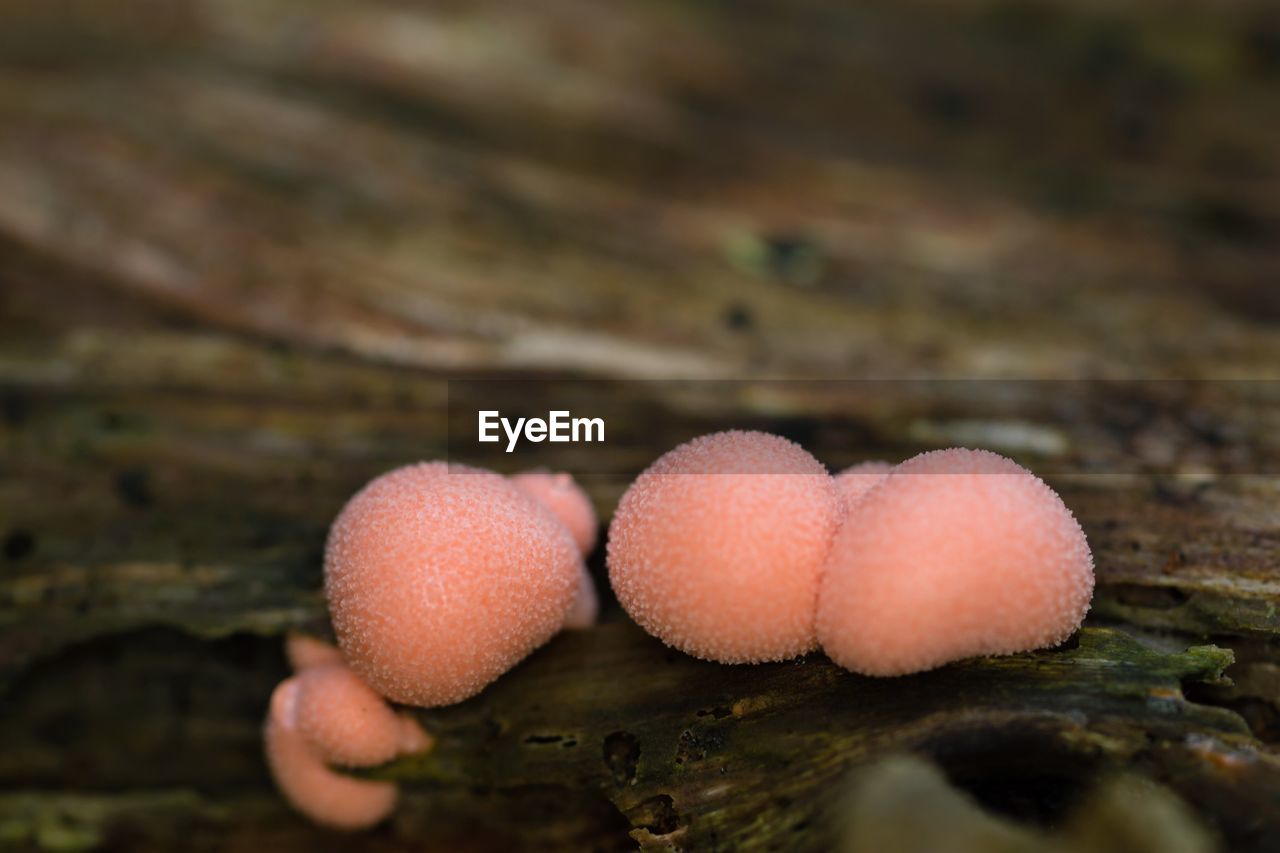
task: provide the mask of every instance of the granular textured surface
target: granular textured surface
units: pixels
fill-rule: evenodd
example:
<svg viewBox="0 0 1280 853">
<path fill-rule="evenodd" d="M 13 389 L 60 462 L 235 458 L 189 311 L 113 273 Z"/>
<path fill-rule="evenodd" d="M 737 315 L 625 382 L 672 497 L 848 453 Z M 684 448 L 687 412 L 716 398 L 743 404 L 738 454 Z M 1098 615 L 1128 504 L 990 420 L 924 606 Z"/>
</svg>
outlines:
<svg viewBox="0 0 1280 853">
<path fill-rule="evenodd" d="M 598 518 L 587 494 L 568 473 L 553 473 L 540 468 L 513 475 L 510 479 L 519 489 L 551 511 L 569 531 L 582 555 L 588 555 L 595 547 L 598 533 Z M 593 581 L 584 564 L 571 610 L 564 626 L 569 629 L 584 629 L 596 624 L 599 607 L 598 595 Z"/>
<path fill-rule="evenodd" d="M 543 470 L 532 470 L 514 475 L 510 478 L 517 487 L 547 507 L 569 530 L 582 555 L 588 554 L 595 548 L 598 532 L 598 519 L 588 496 L 568 473 L 554 473 Z"/>
<path fill-rule="evenodd" d="M 815 648 L 814 621 L 819 575 L 841 515 L 835 484 L 821 463 L 793 442 L 766 433 L 731 431 L 699 437 L 668 452 L 642 473 L 623 496 L 610 528 L 607 559 L 612 586 L 624 608 L 642 627 L 668 644 L 698 657 L 729 663 L 785 660 Z"/>
<path fill-rule="evenodd" d="M 569 613 L 579 581 L 582 562 L 569 532 L 551 513 L 498 474 L 458 465 L 424 463 L 397 469 L 372 481 L 346 505 L 331 528 L 325 555 L 325 588 L 334 627 L 346 660 L 375 691 L 394 701 L 423 707 L 456 703 L 477 693 L 559 630 Z"/>
<path fill-rule="evenodd" d="M 371 689 L 344 663 L 311 666 L 297 675 L 296 720 L 297 728 L 327 762 L 347 766 L 371 766 L 391 760 L 399 752 L 402 730 L 400 718 L 385 700 Z"/>
<path fill-rule="evenodd" d="M 858 673 L 900 676 L 972 656 L 1010 653 L 1054 645 L 1066 639 L 1080 624 L 1088 608 L 1094 582 L 1091 554 L 1080 526 L 1052 488 L 1013 461 L 986 451 L 956 449 L 924 453 L 903 463 L 858 502 L 836 537 L 823 577 L 816 630 L 824 650 L 834 661 Z"/>
<path fill-rule="evenodd" d="M 847 512 L 863 496 L 887 477 L 893 466 L 888 463 L 880 461 L 868 461 L 849 467 L 835 476 L 835 480 L 842 504 Z"/>
</svg>

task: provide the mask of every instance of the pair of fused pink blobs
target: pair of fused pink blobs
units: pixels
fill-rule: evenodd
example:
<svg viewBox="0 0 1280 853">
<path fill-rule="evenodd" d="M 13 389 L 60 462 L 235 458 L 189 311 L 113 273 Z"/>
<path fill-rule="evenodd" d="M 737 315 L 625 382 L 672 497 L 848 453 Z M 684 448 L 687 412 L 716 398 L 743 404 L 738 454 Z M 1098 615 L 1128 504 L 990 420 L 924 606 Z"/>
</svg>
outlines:
<svg viewBox="0 0 1280 853">
<path fill-rule="evenodd" d="M 700 437 L 670 451 L 644 472 L 623 496 L 610 527 L 608 561 L 611 584 L 625 610 L 650 633 L 694 656 L 729 663 L 785 660 L 821 647 L 836 663 L 869 676 L 905 675 L 968 657 L 1016 652 L 1058 644 L 1080 626 L 1093 590 L 1092 558 L 1082 530 L 1053 489 L 1013 461 L 986 451 L 955 449 L 923 453 L 895 467 L 880 462 L 862 463 L 832 478 L 820 462 L 795 443 L 765 433 L 732 431 Z"/>
</svg>

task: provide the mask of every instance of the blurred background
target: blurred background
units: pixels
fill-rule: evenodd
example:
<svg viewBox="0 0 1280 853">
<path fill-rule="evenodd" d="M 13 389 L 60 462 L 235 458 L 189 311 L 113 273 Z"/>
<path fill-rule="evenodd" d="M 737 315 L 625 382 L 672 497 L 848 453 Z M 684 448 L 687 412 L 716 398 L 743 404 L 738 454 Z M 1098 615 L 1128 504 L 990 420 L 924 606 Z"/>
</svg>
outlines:
<svg viewBox="0 0 1280 853">
<path fill-rule="evenodd" d="M 1280 720 L 1280 523 L 1274 474 L 1280 467 L 1280 224 L 1280 10 L 1268 0 L 983 0 L 396 2 L 390 0 L 0 0 L 0 842 L 47 849 L 342 845 L 293 817 L 274 795 L 261 758 L 258 728 L 268 692 L 285 671 L 279 636 L 292 627 L 327 631 L 319 575 L 325 529 L 347 495 L 392 466 L 448 454 L 462 415 L 457 381 L 502 378 L 531 411 L 607 398 L 618 451 L 544 447 L 536 462 L 581 473 L 604 521 L 633 474 L 681 439 L 733 425 L 771 429 L 801 441 L 832 466 L 954 444 L 985 445 L 1053 475 L 1099 555 L 1095 621 L 1179 647 L 1208 640 L 1235 649 L 1234 683 L 1196 695 L 1241 715 L 1247 736 L 1269 744 Z M 1247 779 L 1268 830 L 1231 811 L 1240 777 L 1195 806 L 1235 848 L 1263 849 L 1278 837 L 1280 775 Z M 445 801 L 464 826 L 526 832 L 547 806 L 542 788 L 498 805 L 461 785 Z M 599 799 L 571 828 L 532 845 L 609 847 L 646 819 Z M 351 843 L 414 847 L 444 818 L 423 806 L 393 827 Z"/>
</svg>

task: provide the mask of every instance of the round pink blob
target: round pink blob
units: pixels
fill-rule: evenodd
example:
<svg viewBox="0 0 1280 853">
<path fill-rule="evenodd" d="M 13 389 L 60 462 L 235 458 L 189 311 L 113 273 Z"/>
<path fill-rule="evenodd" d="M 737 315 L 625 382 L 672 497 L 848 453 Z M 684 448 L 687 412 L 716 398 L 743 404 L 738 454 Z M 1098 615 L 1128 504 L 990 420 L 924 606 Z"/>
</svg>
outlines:
<svg viewBox="0 0 1280 853">
<path fill-rule="evenodd" d="M 818 606 L 817 633 L 824 650 L 837 663 L 856 672 L 873 675 L 898 675 L 921 671 L 969 657 L 1023 651 L 1061 643 L 1079 626 L 1088 608 L 1094 582 L 1091 554 L 1080 526 L 1052 488 L 1013 461 L 986 451 L 954 449 L 921 454 L 894 468 L 888 477 L 857 502 L 836 538 L 825 569 Z"/>
<path fill-rule="evenodd" d="M 393 701 L 422 706 L 448 705 L 475 695 L 559 630 L 571 608 L 581 572 L 581 559 L 567 530 L 546 510 L 498 474 L 458 465 L 424 463 L 398 469 L 374 480 L 349 501 L 332 526 L 325 554 L 325 587 L 332 619 L 345 658 L 370 687 Z"/>
<path fill-rule="evenodd" d="M 296 727 L 326 762 L 352 767 L 377 765 L 392 760 L 399 751 L 403 732 L 400 718 L 384 699 L 370 688 L 345 664 L 327 664 L 307 668 L 295 678 L 298 684 L 295 708 Z"/>
<path fill-rule="evenodd" d="M 836 485 L 823 466 L 799 446 L 780 437 L 758 432 L 730 431 L 699 437 L 668 452 L 642 473 L 623 496 L 610 527 L 607 558 L 611 584 L 624 608 L 643 628 L 666 643 L 697 657 L 729 663 L 785 660 L 815 648 L 814 617 L 820 572 L 840 518 Z"/>
<path fill-rule="evenodd" d="M 369 827 L 388 817 L 394 810 L 398 793 L 395 783 L 354 778 L 331 770 L 313 749 L 296 724 L 298 681 L 296 676 L 283 681 L 273 693 L 264 730 L 265 748 L 270 770 L 280 790 L 297 810 L 319 824 L 339 829 L 353 830 Z"/>
<path fill-rule="evenodd" d="M 585 556 L 594 549 L 598 532 L 598 521 L 593 505 L 584 490 L 566 473 L 553 473 L 539 469 L 513 475 L 510 479 L 521 490 L 548 508 L 570 531 L 579 550 Z"/>
<path fill-rule="evenodd" d="M 847 468 L 835 476 L 835 481 L 843 506 L 847 512 L 863 496 L 888 476 L 893 466 L 888 463 L 880 461 L 867 461 Z"/>
</svg>

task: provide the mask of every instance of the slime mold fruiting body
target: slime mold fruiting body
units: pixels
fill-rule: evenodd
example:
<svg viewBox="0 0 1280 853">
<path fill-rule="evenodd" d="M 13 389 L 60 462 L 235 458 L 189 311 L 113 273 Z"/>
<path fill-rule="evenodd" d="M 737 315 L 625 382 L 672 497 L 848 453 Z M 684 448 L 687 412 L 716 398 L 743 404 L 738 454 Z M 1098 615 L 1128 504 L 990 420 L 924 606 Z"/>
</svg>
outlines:
<svg viewBox="0 0 1280 853">
<path fill-rule="evenodd" d="M 665 642 L 695 656 L 728 663 L 784 660 L 815 647 L 814 616 L 820 571 L 840 519 L 836 487 L 824 467 L 801 447 L 780 437 L 758 432 L 731 431 L 699 437 L 668 452 L 642 473 L 623 496 L 610 528 L 608 550 L 609 577 L 621 604 L 642 627 Z"/>
<path fill-rule="evenodd" d="M 570 532 L 581 554 L 585 555 L 592 551 L 597 539 L 598 521 L 595 511 L 587 495 L 568 473 L 552 473 L 545 470 L 532 470 L 514 475 L 510 478 L 515 486 L 549 509 Z"/>
<path fill-rule="evenodd" d="M 825 568 L 818 605 L 817 632 L 824 651 L 841 666 L 869 675 L 899 675 L 930 669 L 955 660 L 981 655 L 1011 653 L 1058 644 L 1079 626 L 1088 608 L 1093 586 L 1092 558 L 1082 530 L 1056 493 L 1027 470 L 1008 459 L 986 451 L 953 449 L 925 453 L 906 461 L 856 501 L 836 538 Z"/>
<path fill-rule="evenodd" d="M 264 729 L 265 746 L 269 767 L 281 791 L 296 809 L 322 825 L 351 830 L 372 826 L 392 814 L 398 795 L 395 783 L 358 779 L 331 769 L 330 764 L 352 767 L 371 766 L 389 761 L 397 755 L 429 749 L 433 742 L 409 715 L 396 713 L 336 657 L 337 650 L 317 640 L 293 634 L 288 640 L 288 652 L 300 667 L 297 674 L 284 680 L 273 692 Z"/>
<path fill-rule="evenodd" d="M 281 683 L 273 694 L 264 733 L 269 764 L 280 789 L 296 808 L 320 824 L 349 829 L 368 827 L 392 813 L 398 795 L 395 784 L 351 778 L 328 766 L 370 767 L 431 746 L 432 740 L 409 715 L 396 713 L 382 697 L 420 706 L 448 704 L 472 696 L 563 627 L 585 627 L 594 623 L 598 605 L 595 590 L 580 554 L 593 546 L 597 523 L 589 499 L 567 474 L 529 472 L 509 480 L 487 471 L 441 463 L 425 463 L 398 469 L 374 480 L 348 502 L 331 528 L 325 555 L 325 588 L 342 651 L 313 638 L 293 633 L 286 641 L 286 653 L 297 674 Z"/>
<path fill-rule="evenodd" d="M 377 765 L 391 760 L 399 751 L 402 732 L 398 716 L 384 700 L 344 664 L 326 664 L 305 669 L 294 678 L 297 684 L 294 706 L 294 721 L 298 730 L 329 762 L 352 767 Z"/>
<path fill-rule="evenodd" d="M 375 479 L 348 502 L 331 528 L 325 558 L 325 587 L 334 626 L 346 661 L 379 693 L 395 701 L 420 706 L 448 705 L 477 693 L 562 628 L 569 614 L 583 574 L 580 555 L 568 530 L 545 508 L 500 475 L 464 466 L 428 462 L 399 469 Z"/>
<path fill-rule="evenodd" d="M 272 696 L 264 734 L 268 764 L 279 789 L 296 809 L 317 823 L 339 829 L 355 830 L 371 826 L 388 817 L 394 809 L 398 794 L 395 783 L 353 778 L 331 769 L 321 755 L 297 728 L 295 713 L 297 682 L 288 678 L 278 686 Z"/>
</svg>

